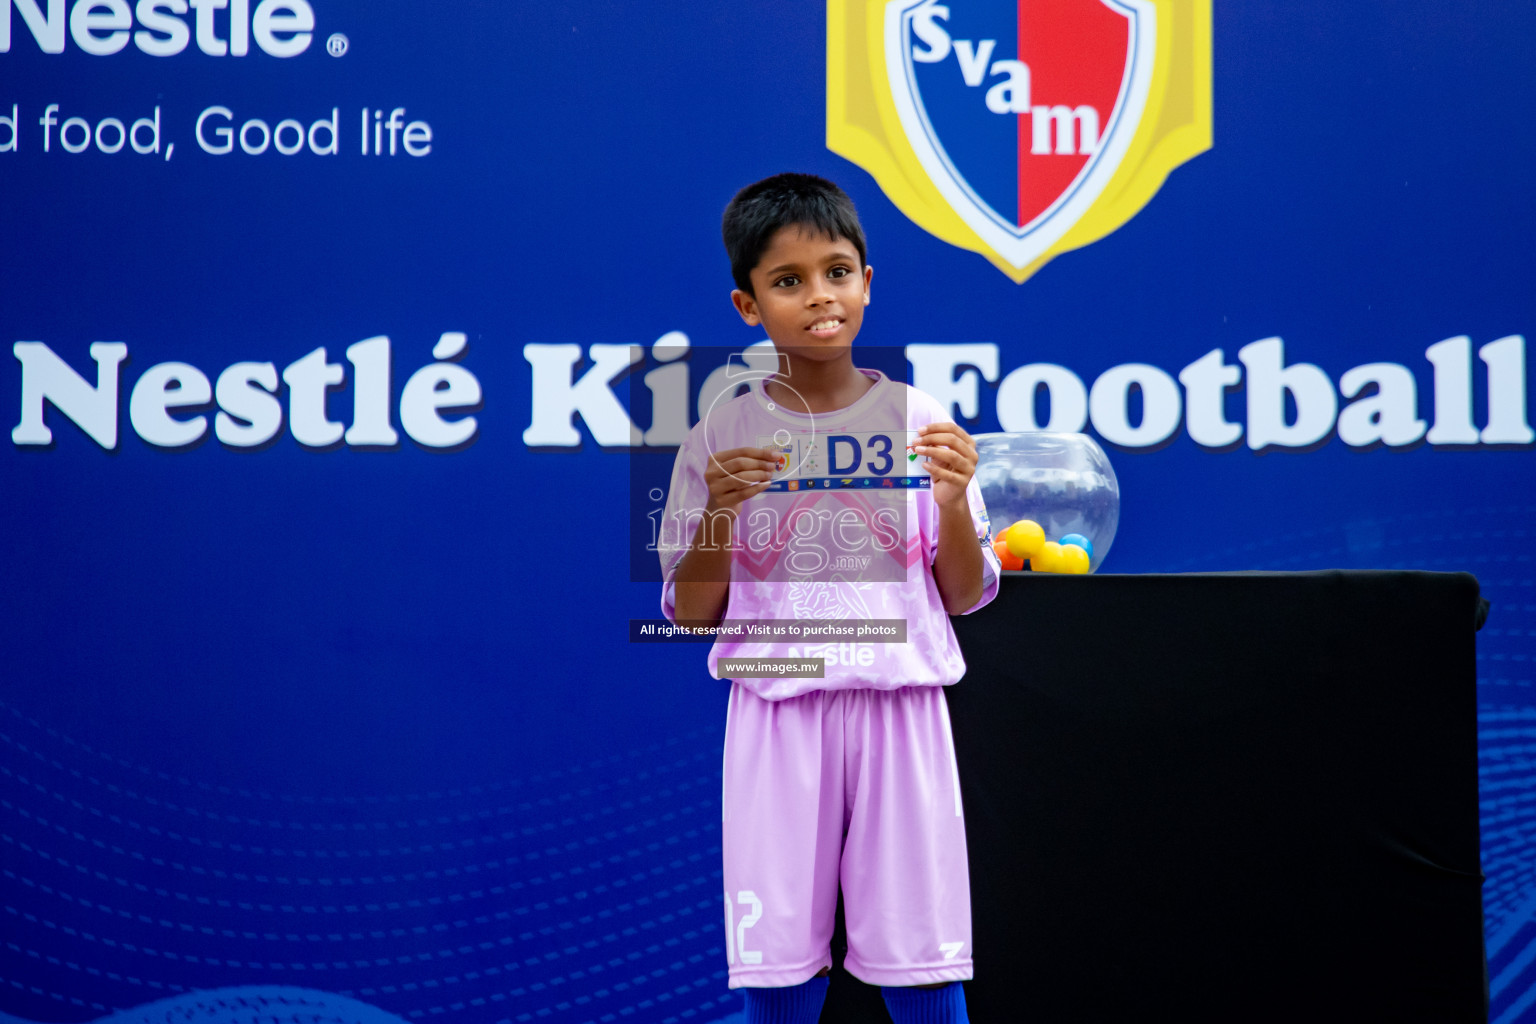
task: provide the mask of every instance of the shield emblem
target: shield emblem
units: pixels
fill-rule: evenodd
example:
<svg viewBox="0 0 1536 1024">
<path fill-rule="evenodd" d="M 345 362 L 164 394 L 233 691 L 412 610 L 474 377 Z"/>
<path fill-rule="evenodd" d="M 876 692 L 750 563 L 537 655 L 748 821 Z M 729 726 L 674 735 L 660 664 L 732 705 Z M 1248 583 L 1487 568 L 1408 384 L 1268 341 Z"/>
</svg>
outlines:
<svg viewBox="0 0 1536 1024">
<path fill-rule="evenodd" d="M 828 146 L 871 172 L 890 198 L 916 223 L 945 240 L 982 253 L 1020 282 L 1057 253 L 1086 244 L 1118 228 L 1149 200 L 1171 169 L 1210 146 L 1210 0 L 829 0 Z"/>
</svg>

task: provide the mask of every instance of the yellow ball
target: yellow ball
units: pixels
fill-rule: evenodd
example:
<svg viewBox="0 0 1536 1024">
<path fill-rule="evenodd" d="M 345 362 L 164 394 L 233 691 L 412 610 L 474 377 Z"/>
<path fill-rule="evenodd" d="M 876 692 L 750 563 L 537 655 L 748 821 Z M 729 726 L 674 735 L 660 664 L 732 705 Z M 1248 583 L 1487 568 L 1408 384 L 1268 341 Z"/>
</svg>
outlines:
<svg viewBox="0 0 1536 1024">
<path fill-rule="evenodd" d="M 1061 553 L 1059 558 L 1060 572 L 1072 574 L 1086 574 L 1089 570 L 1091 560 L 1086 550 L 1075 544 L 1061 544 Z"/>
<path fill-rule="evenodd" d="M 1062 547 L 1058 542 L 1044 542 L 1037 554 L 1031 558 L 1031 568 L 1037 572 L 1059 573 L 1065 571 L 1061 565 Z"/>
<path fill-rule="evenodd" d="M 1045 535 L 1041 526 L 1033 521 L 1025 519 L 1014 523 L 1004 532 L 1003 537 L 1010 553 L 1019 558 L 1032 559 L 1040 550 L 1045 541 Z"/>
</svg>

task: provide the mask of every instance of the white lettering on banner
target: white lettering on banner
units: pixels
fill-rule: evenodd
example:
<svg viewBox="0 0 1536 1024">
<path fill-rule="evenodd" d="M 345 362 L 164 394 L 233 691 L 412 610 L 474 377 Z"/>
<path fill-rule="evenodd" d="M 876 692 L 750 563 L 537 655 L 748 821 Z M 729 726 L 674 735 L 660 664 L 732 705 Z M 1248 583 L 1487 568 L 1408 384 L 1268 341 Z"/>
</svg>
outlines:
<svg viewBox="0 0 1536 1024">
<path fill-rule="evenodd" d="M 133 20 L 132 15 L 125 0 L 77 0 L 70 17 L 70 32 L 76 44 L 81 50 L 94 55 L 111 55 L 123 49 L 128 43 Z"/>
<path fill-rule="evenodd" d="M 325 347 L 320 347 L 288 366 L 282 376 L 289 389 L 289 421 L 293 435 L 301 444 L 311 447 L 326 447 L 342 439 L 344 426 L 328 419 L 326 413 L 327 392 L 332 387 L 339 387 L 345 380 L 345 369 L 339 364 L 327 363 Z"/>
<path fill-rule="evenodd" d="M 990 344 L 911 344 L 906 347 L 905 354 L 913 369 L 915 386 L 932 397 L 947 409 L 957 408 L 962 417 L 973 419 L 979 415 L 979 393 L 978 370 L 987 382 L 997 381 L 999 369 L 998 346 Z M 968 367 L 958 374 L 954 371 L 961 366 Z"/>
<path fill-rule="evenodd" d="M 348 445 L 392 446 L 398 442 L 398 434 L 390 424 L 389 409 L 390 393 L 390 339 L 385 335 L 354 343 L 346 351 L 346 356 L 353 365 L 355 381 L 354 416 L 352 426 L 346 431 L 345 438 Z"/>
<path fill-rule="evenodd" d="M 402 393 L 400 407 L 401 422 L 412 439 L 427 447 L 446 448 L 467 444 L 479 429 L 476 419 L 468 415 L 452 421 L 442 418 L 441 410 L 477 407 L 483 397 L 479 381 L 463 367 L 441 360 L 420 369 L 408 380 Z M 438 360 L 454 359 L 461 355 L 467 343 L 467 335 L 460 332 L 445 332 L 432 352 Z"/>
<path fill-rule="evenodd" d="M 205 109 L 198 117 L 195 127 L 195 135 L 199 145 L 205 152 L 216 155 L 229 153 L 233 148 L 231 128 L 215 126 L 212 130 L 214 137 L 220 141 L 211 142 L 204 136 L 204 124 L 210 118 L 218 118 L 227 120 L 233 117 L 233 111 L 228 108 L 216 105 Z"/>
<path fill-rule="evenodd" d="M 1182 424 L 1196 444 L 1209 449 L 1310 450 L 1336 437 L 1351 448 L 1400 448 L 1423 442 L 1439 446 L 1532 446 L 1536 440 L 1529 418 L 1526 337 L 1511 334 L 1478 347 L 1486 406 L 1485 425 L 1474 422 L 1474 386 L 1478 381 L 1470 337 L 1452 337 L 1429 346 L 1431 425 L 1419 416 L 1419 379 L 1408 364 L 1376 362 L 1354 366 L 1335 381 L 1319 365 L 1288 361 L 1279 336 L 1251 342 L 1229 364 L 1222 349 L 1210 350 L 1174 374 L 1148 363 L 1127 363 L 1105 369 L 1089 386 L 1067 366 L 1037 362 L 1016 367 L 996 383 L 994 412 L 1003 430 L 1095 431 L 1109 443 L 1126 450 L 1151 450 L 1175 438 Z M 401 437 L 391 420 L 393 375 L 390 338 L 381 335 L 354 343 L 345 350 L 354 383 L 350 426 L 329 418 L 327 398 L 348 381 L 348 365 L 330 362 L 320 346 L 279 371 L 271 361 L 238 362 L 224 369 L 212 386 L 203 370 L 182 362 L 163 362 L 142 373 L 129 393 L 129 423 L 143 442 L 175 449 L 201 442 L 207 430 L 207 412 L 215 412 L 215 437 L 230 448 L 258 447 L 275 439 L 285 420 L 281 389 L 286 384 L 287 421 L 293 438 L 307 447 L 397 447 Z M 690 342 L 677 330 L 660 336 L 648 352 L 656 366 L 640 377 L 651 393 L 652 423 L 642 432 L 613 388 L 617 380 L 648 358 L 640 345 L 592 344 L 584 354 L 576 344 L 526 344 L 522 352 L 531 369 L 530 421 L 522 436 L 528 447 L 577 448 L 583 442 L 575 419 L 604 447 L 671 447 L 681 443 L 689 430 Z M 22 368 L 20 420 L 11 432 L 16 446 L 49 445 L 54 439 L 43 415 L 49 403 L 105 449 L 116 448 L 120 366 L 129 354 L 123 342 L 95 342 L 88 351 L 97 364 L 95 386 L 41 341 L 17 341 L 12 351 Z M 430 449 L 458 449 L 476 438 L 483 386 L 459 361 L 468 343 L 464 332 L 444 332 L 432 350 L 435 361 L 411 373 L 398 395 L 398 424 L 415 443 Z M 1001 372 L 996 344 L 908 345 L 915 387 L 937 396 L 946 414 L 972 420 L 981 414 L 982 380 L 991 384 Z M 702 419 L 709 403 L 775 359 L 764 342 L 750 347 L 752 371 L 718 367 L 706 378 L 695 413 Z M 1225 416 L 1230 391 L 1244 390 L 1245 417 L 1236 423 Z M 1037 407 L 1043 393 L 1051 408 L 1042 425 Z M 822 554 L 807 548 L 802 561 Z"/>
<path fill-rule="evenodd" d="M 1536 437 L 1527 421 L 1526 365 L 1524 339 L 1520 336 L 1508 336 L 1479 348 L 1479 355 L 1488 368 L 1488 391 L 1489 421 L 1480 436 L 1484 444 L 1530 444 Z"/>
<path fill-rule="evenodd" d="M 1097 150 L 1100 137 L 1099 115 L 1096 108 L 1084 105 L 1072 108 L 1062 105 L 1034 106 L 1030 110 L 1032 121 L 1032 155 L 1053 154 L 1057 155 L 1092 154 Z M 1055 147 L 1051 147 L 1051 126 L 1055 126 Z"/>
<path fill-rule="evenodd" d="M 185 49 L 190 39 L 190 31 L 185 21 L 162 12 L 161 8 L 168 8 L 171 14 L 186 14 L 187 8 L 186 0 L 139 0 L 136 10 L 137 19 L 142 28 L 134 34 L 135 45 L 142 51 L 152 56 L 172 56 Z"/>
<path fill-rule="evenodd" d="M 927 48 L 922 50 L 913 47 L 912 58 L 921 63 L 940 63 L 951 53 L 952 40 L 947 31 L 939 22 L 948 20 L 950 12 L 947 6 L 939 5 L 931 0 L 913 11 L 911 24 L 913 32 Z"/>
<path fill-rule="evenodd" d="M 397 156 L 397 140 L 409 156 L 418 157 L 428 155 L 431 151 L 432 132 L 430 125 L 420 120 L 404 123 L 405 108 L 397 107 L 392 110 L 386 122 L 382 108 L 374 110 L 372 130 L 373 135 L 372 154 L 378 157 L 384 153 L 386 132 L 388 156 Z M 369 155 L 369 109 L 365 106 L 361 111 L 361 155 Z"/>
<path fill-rule="evenodd" d="M 599 446 L 641 446 L 642 436 L 609 385 L 617 376 L 644 359 L 644 349 L 635 345 L 592 344 L 588 352 L 593 365 L 576 381 L 572 381 L 573 370 L 583 354 L 579 344 L 526 344 L 522 352 L 532 368 L 532 420 L 523 434 L 524 443 L 531 447 L 551 446 L 568 447 L 578 446 L 582 440 L 571 419 L 579 413 Z"/>
<path fill-rule="evenodd" d="M 653 423 L 644 436 L 644 443 L 649 446 L 665 447 L 679 445 L 685 440 L 690 428 L 687 403 L 689 373 L 686 363 L 676 361 L 687 355 L 690 345 L 687 335 L 680 331 L 672 331 L 658 338 L 651 348 L 652 358 L 663 365 L 646 373 L 643 379 L 652 396 Z"/>
<path fill-rule="evenodd" d="M 203 55 L 246 57 L 253 37 L 259 50 L 273 57 L 288 58 L 302 54 L 312 43 L 316 22 L 314 10 L 308 0 L 260 0 L 252 12 L 249 0 L 189 0 L 153 0 L 139 0 L 131 9 L 127 0 L 76 0 L 68 15 L 68 37 L 85 53 L 103 57 L 123 51 L 131 40 L 142 53 L 157 57 L 169 57 L 183 52 L 194 38 Z M 46 0 L 46 11 L 37 0 L 0 0 L 0 53 L 10 52 L 13 32 L 13 14 L 18 14 L 42 53 L 64 53 L 66 42 L 65 0 Z M 195 30 L 185 20 L 190 10 Z"/>
<path fill-rule="evenodd" d="M 697 419 L 704 419 L 709 409 L 730 391 L 731 397 L 744 393 L 749 387 L 752 379 L 769 376 L 778 369 L 778 360 L 770 340 L 765 339 L 747 346 L 742 353 L 743 365 L 724 365 L 716 367 L 706 378 L 699 390 L 695 415 Z M 686 380 L 682 402 L 686 409 Z"/>
<path fill-rule="evenodd" d="M 279 386 L 278 373 L 273 363 L 242 362 L 231 365 L 219 377 L 215 386 L 215 398 L 220 410 L 215 419 L 215 434 L 220 442 L 231 447 L 243 448 L 259 446 L 274 438 L 283 424 L 282 406 L 276 396 Z"/>
<path fill-rule="evenodd" d="M 963 79 L 968 87 L 976 87 L 982 84 L 990 61 L 990 57 L 996 46 L 996 40 L 988 39 L 975 44 L 968 40 L 953 40 L 956 57 L 960 64 Z"/>
<path fill-rule="evenodd" d="M 248 155 L 261 155 L 271 144 L 283 156 L 296 155 L 306 144 L 311 152 L 317 155 L 334 155 L 338 153 L 340 130 L 339 108 L 333 107 L 330 117 L 314 120 L 306 131 L 301 122 L 288 117 L 279 121 L 273 130 L 264 119 L 252 118 L 244 122 L 237 132 L 232 126 L 235 114 L 229 107 L 214 105 L 204 109 L 195 121 L 194 134 L 200 149 L 212 155 L 224 155 L 233 152 L 237 140 L 241 150 Z"/>
<path fill-rule="evenodd" d="M 997 45 L 997 39 L 953 39 L 942 23 L 949 20 L 950 8 L 931 0 L 912 10 L 910 25 L 921 46 L 912 46 L 911 60 L 924 64 L 942 64 L 953 52 L 965 86 L 980 89 L 990 75 L 996 78 L 983 94 L 986 109 L 997 115 L 1028 115 L 1031 121 L 1031 155 L 1080 155 L 1097 153 L 1100 141 L 1100 111 L 1089 105 L 1032 105 L 1032 70 L 1026 62 L 1014 59 L 989 60 Z"/>
<path fill-rule="evenodd" d="M 1314 365 L 1302 363 L 1285 366 L 1282 339 L 1275 337 L 1252 343 L 1239 350 L 1239 358 L 1247 368 L 1248 446 L 1257 451 L 1271 447 L 1302 448 L 1323 441 L 1334 427 L 1338 401 L 1332 384 L 1324 371 Z M 1286 423 L 1286 396 L 1289 392 L 1297 411 L 1295 423 Z"/>
<path fill-rule="evenodd" d="M 256 8 L 251 24 L 251 31 L 263 52 L 282 58 L 297 56 L 310 46 L 315 23 L 313 8 L 304 0 L 263 0 Z M 231 23 L 242 31 L 245 23 L 243 17 L 234 17 Z M 234 54 L 243 55 L 245 51 L 243 44 Z M 233 0 L 234 3 L 243 5 L 244 0 Z"/>
<path fill-rule="evenodd" d="M 1005 431 L 1042 431 L 1076 433 L 1084 428 L 1088 414 L 1087 392 L 1081 379 L 1068 368 L 1052 364 L 1029 364 L 1011 371 L 998 387 L 996 409 L 1000 426 Z M 1048 392 L 1050 403 L 1050 416 L 1044 425 L 1039 425 L 1035 412 L 1037 394 L 1042 387 Z"/>
<path fill-rule="evenodd" d="M 1179 373 L 1179 381 L 1185 386 L 1186 424 L 1192 440 L 1204 447 L 1220 448 L 1237 443 L 1242 436 L 1243 426 L 1225 420 L 1224 399 L 1226 391 L 1240 384 L 1242 372 L 1239 367 L 1224 363 L 1221 349 L 1215 349 L 1186 367 Z"/>
<path fill-rule="evenodd" d="M 90 355 L 97 365 L 97 385 L 93 388 L 68 365 L 41 342 L 16 342 L 12 351 L 23 366 L 22 385 L 21 421 L 12 431 L 13 444 L 22 445 L 45 445 L 51 443 L 53 436 L 43 419 L 44 402 L 50 402 L 106 450 L 117 446 L 117 402 L 119 365 L 127 356 L 127 345 L 120 342 L 95 342 L 90 347 Z"/>
<path fill-rule="evenodd" d="M 42 52 L 52 54 L 62 53 L 65 47 L 65 33 L 64 0 L 47 0 L 46 16 L 39 6 L 38 0 L 14 0 L 14 5 Z M 12 12 L 13 0 L 0 0 L 0 53 L 10 51 L 12 35 Z"/>
<path fill-rule="evenodd" d="M 126 127 L 123 121 L 115 117 L 106 117 L 97 122 L 94 131 L 89 121 L 81 117 L 68 117 L 61 122 L 58 116 L 60 104 L 52 103 L 47 105 L 38 123 L 42 128 L 42 148 L 44 152 L 51 152 L 54 125 L 59 127 L 59 140 L 63 149 L 70 154 L 79 154 L 91 145 L 93 138 L 98 149 L 103 153 L 114 154 L 122 150 L 126 142 L 136 154 L 146 155 L 160 152 L 161 130 L 161 109 L 157 104 L 151 117 L 142 117 L 133 121 L 131 127 Z M 13 105 L 12 124 L 19 115 L 17 107 Z M 0 126 L 7 120 L 0 117 Z"/>
<path fill-rule="evenodd" d="M 1340 440 L 1353 447 L 1363 447 L 1379 443 L 1394 448 L 1417 442 L 1425 433 L 1428 424 L 1417 417 L 1416 385 L 1411 371 L 1406 366 L 1390 363 L 1375 363 L 1356 367 L 1346 372 L 1340 380 L 1340 392 L 1345 399 L 1356 399 L 1343 409 L 1338 418 L 1337 430 Z M 1375 393 L 1361 397 L 1363 390 L 1374 383 L 1377 389 Z"/>
<path fill-rule="evenodd" d="M 1470 445 L 1479 442 L 1479 433 L 1472 419 L 1472 387 L 1471 338 L 1463 336 L 1448 339 L 1431 346 L 1425 354 L 1434 367 L 1435 421 L 1427 436 L 1429 443 L 1437 445 Z"/>
<path fill-rule="evenodd" d="M 1146 450 L 1167 443 L 1184 425 L 1195 444 L 1221 451 L 1245 442 L 1252 450 L 1305 450 L 1327 442 L 1335 434 L 1349 447 L 1402 447 L 1424 440 L 1433 445 L 1529 445 L 1536 442 L 1529 420 L 1525 338 L 1511 335 L 1483 345 L 1477 352 L 1484 366 L 1489 418 L 1481 432 L 1473 422 L 1472 342 L 1466 336 L 1431 344 L 1424 354 L 1433 369 L 1434 426 L 1427 430 L 1418 416 L 1417 380 L 1409 367 L 1395 363 L 1368 363 L 1345 372 L 1337 385 L 1322 368 L 1305 362 L 1286 363 L 1284 341 L 1276 336 L 1245 345 L 1230 364 L 1220 348 L 1206 353 L 1174 374 L 1147 363 L 1128 363 L 1106 369 L 1089 388 L 1073 370 L 1056 364 L 1034 363 L 1014 368 L 997 383 L 994 410 L 1003 431 L 1077 432 L 1091 426 L 1102 438 L 1123 449 Z M 689 388 L 688 365 L 674 361 L 687 350 L 687 336 L 671 331 L 654 345 L 651 357 L 662 366 L 643 375 L 652 393 L 653 422 L 643 435 L 610 387 L 615 378 L 645 358 L 640 346 L 592 345 L 592 367 L 573 385 L 573 370 L 582 355 L 580 345 L 526 345 L 523 352 L 532 367 L 532 418 L 523 438 L 530 447 L 578 447 L 582 439 L 573 422 L 578 413 L 598 444 L 673 446 L 687 433 L 681 415 Z M 992 343 L 923 344 L 906 346 L 914 386 L 936 398 L 949 414 L 975 420 L 981 413 L 981 382 L 997 381 L 1000 349 Z M 711 371 L 699 393 L 698 419 L 726 389 L 740 385 L 726 366 Z M 1228 392 L 1246 389 L 1245 421 L 1231 422 L 1225 414 Z M 1043 392 L 1049 403 L 1049 416 L 1041 423 L 1037 407 Z M 1132 423 L 1132 394 L 1140 392 L 1139 421 Z M 756 343 L 747 352 L 768 352 L 764 343 Z"/>
<path fill-rule="evenodd" d="M 1007 59 L 995 62 L 991 69 L 992 73 L 1006 76 L 1003 80 L 991 85 L 985 96 L 985 104 L 988 110 L 996 114 L 1023 114 L 1031 112 L 1031 75 L 1029 65 L 1017 60 Z"/>
<path fill-rule="evenodd" d="M 211 56 L 224 56 L 227 51 L 227 44 L 221 39 L 217 37 L 214 22 L 214 10 L 227 6 L 225 0 L 191 0 L 192 7 L 196 10 L 197 40 L 199 48 L 202 52 Z"/>
<path fill-rule="evenodd" d="M 643 436 L 609 386 L 617 376 L 644 359 L 644 350 L 638 346 L 592 345 L 590 357 L 594 364 L 574 386 L 571 381 L 574 366 L 581 357 L 581 347 L 573 344 L 528 344 L 523 353 L 532 368 L 533 417 L 523 439 L 529 447 L 575 447 L 582 441 L 571 420 L 578 412 L 596 441 L 602 446 L 676 446 L 686 438 L 690 425 L 688 418 L 689 371 L 687 365 L 678 361 L 689 352 L 689 336 L 678 330 L 662 335 L 652 346 L 652 358 L 665 365 L 644 375 L 643 382 L 652 395 L 653 424 Z M 750 344 L 745 351 L 746 367 L 717 366 L 706 378 L 699 391 L 695 416 L 700 419 L 723 393 L 741 389 L 752 376 L 767 376 L 778 366 L 769 340 Z"/>
<path fill-rule="evenodd" d="M 1169 439 L 1179 427 L 1182 416 L 1182 401 L 1177 383 L 1163 370 L 1147 364 L 1128 364 L 1111 368 L 1096 380 L 1089 394 L 1089 413 L 1096 429 L 1105 439 L 1123 447 L 1150 447 Z M 1130 394 L 1133 387 L 1141 389 L 1143 408 L 1140 425 L 1130 424 Z"/>
<path fill-rule="evenodd" d="M 141 439 L 156 446 L 173 448 L 189 445 L 200 439 L 207 430 L 206 416 L 199 416 L 186 420 L 179 420 L 169 415 L 169 408 L 203 405 L 211 400 L 212 390 L 208 378 L 197 368 L 184 363 L 171 362 L 156 365 L 145 372 L 134 386 L 130 400 L 130 422 Z"/>
<path fill-rule="evenodd" d="M 129 397 L 129 423 L 142 441 L 161 448 L 181 448 L 200 442 L 207 431 L 207 412 L 216 406 L 214 436 L 231 448 L 255 448 L 275 439 L 284 422 L 279 382 L 288 385 L 288 420 L 294 440 L 308 447 L 327 448 L 342 442 L 352 447 L 395 447 L 400 437 L 391 424 L 391 344 L 385 335 L 353 343 L 345 352 L 354 375 L 352 423 L 346 428 L 328 417 L 328 393 L 347 383 L 346 366 L 328 361 L 324 347 L 314 349 L 279 372 L 272 362 L 238 362 L 224 369 L 212 386 L 203 370 L 183 362 L 164 362 L 147 369 L 134 384 Z M 16 342 L 12 350 L 22 366 L 21 419 L 10 435 L 17 446 L 49 445 L 54 437 L 43 416 L 49 403 L 104 449 L 117 448 L 119 368 L 129 354 L 126 343 L 97 341 L 89 349 L 97 365 L 97 384 L 93 386 L 41 341 Z M 415 371 L 400 392 L 399 421 L 414 442 L 431 449 L 461 448 L 475 438 L 479 423 L 468 412 L 482 401 L 479 379 L 454 361 L 464 355 L 469 340 L 464 332 L 444 332 L 432 351 L 436 361 Z M 199 412 L 182 418 L 169 414 L 172 408 Z"/>
</svg>

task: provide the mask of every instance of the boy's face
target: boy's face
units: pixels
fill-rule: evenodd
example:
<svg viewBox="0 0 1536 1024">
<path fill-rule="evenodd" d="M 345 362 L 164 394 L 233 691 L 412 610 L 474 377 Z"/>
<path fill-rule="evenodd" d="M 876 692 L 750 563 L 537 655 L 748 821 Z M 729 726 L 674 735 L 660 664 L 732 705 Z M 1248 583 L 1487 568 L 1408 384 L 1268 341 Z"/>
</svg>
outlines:
<svg viewBox="0 0 1536 1024">
<path fill-rule="evenodd" d="M 856 247 L 843 237 L 832 238 L 795 224 L 776 231 L 750 275 L 755 295 L 734 289 L 732 300 L 746 324 L 762 326 L 780 351 L 792 350 L 809 358 L 846 352 L 860 329 L 864 307 L 869 303 L 872 268 L 862 265 Z"/>
</svg>

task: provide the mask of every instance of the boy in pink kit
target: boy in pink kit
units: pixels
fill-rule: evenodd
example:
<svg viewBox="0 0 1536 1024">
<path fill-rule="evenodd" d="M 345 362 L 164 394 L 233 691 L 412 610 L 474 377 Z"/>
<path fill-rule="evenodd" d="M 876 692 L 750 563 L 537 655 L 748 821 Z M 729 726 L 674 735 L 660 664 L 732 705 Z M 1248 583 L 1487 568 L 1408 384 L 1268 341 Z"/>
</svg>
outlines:
<svg viewBox="0 0 1536 1024">
<path fill-rule="evenodd" d="M 731 298 L 746 324 L 764 327 L 776 350 L 779 373 L 757 375 L 748 394 L 716 403 L 679 449 L 662 529 L 663 609 L 674 622 L 726 625 L 710 654 L 711 674 L 732 678 L 723 767 L 725 920 L 731 986 L 745 989 L 748 1024 L 815 1022 L 825 996 L 838 889 L 844 896 L 850 974 L 881 988 L 896 1024 L 966 1021 L 962 981 L 972 976 L 968 872 L 958 776 L 942 686 L 957 682 L 965 669 L 948 616 L 975 610 L 995 597 L 999 572 L 974 471 L 978 457 L 971 438 L 928 395 L 854 364 L 851 344 L 859 332 L 872 278 L 861 228 L 849 197 L 829 181 L 786 173 L 744 188 L 727 208 L 722 226 L 737 288 Z M 767 638 L 745 626 L 829 623 L 905 633 L 895 642 L 848 642 L 837 632 L 829 642 Z M 822 673 L 807 677 L 774 659 L 820 657 Z"/>
</svg>

